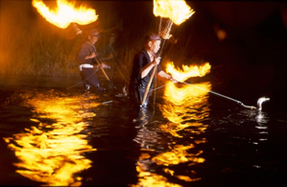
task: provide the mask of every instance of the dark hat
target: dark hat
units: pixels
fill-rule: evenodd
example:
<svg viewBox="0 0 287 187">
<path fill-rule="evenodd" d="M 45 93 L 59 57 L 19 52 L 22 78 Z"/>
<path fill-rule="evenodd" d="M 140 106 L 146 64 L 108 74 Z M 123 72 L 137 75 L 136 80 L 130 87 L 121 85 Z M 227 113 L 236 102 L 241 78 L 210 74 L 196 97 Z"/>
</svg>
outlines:
<svg viewBox="0 0 287 187">
<path fill-rule="evenodd" d="M 100 37 L 99 31 L 96 29 L 92 29 L 90 32 L 90 34 L 91 36 Z"/>
<path fill-rule="evenodd" d="M 160 36 L 156 34 L 150 34 L 149 36 L 150 40 L 161 40 Z"/>
<path fill-rule="evenodd" d="M 147 34 L 145 37 L 145 41 L 147 42 L 150 41 L 161 40 L 160 36 L 156 34 L 152 33 L 151 34 Z"/>
</svg>

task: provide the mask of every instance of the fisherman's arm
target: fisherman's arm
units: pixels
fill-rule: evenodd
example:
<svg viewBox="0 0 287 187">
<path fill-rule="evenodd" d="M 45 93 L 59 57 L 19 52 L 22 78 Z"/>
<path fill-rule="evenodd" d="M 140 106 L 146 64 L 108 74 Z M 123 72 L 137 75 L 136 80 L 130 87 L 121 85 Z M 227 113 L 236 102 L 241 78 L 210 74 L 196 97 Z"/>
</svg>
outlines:
<svg viewBox="0 0 287 187">
<path fill-rule="evenodd" d="M 150 63 L 149 63 L 141 69 L 140 74 L 141 72 L 141 78 L 143 78 L 147 76 L 148 74 L 152 69 L 154 67 L 160 63 L 161 57 L 158 57 L 153 60 L 155 61 L 153 61 Z"/>
<path fill-rule="evenodd" d="M 94 52 L 92 53 L 91 54 L 86 56 L 85 59 L 85 60 L 92 59 L 96 57 L 96 54 Z"/>
<path fill-rule="evenodd" d="M 171 81 L 175 83 L 179 82 L 178 81 L 172 77 L 172 76 L 161 70 L 158 74 L 159 77 L 160 75 L 160 77 Z"/>
<path fill-rule="evenodd" d="M 84 45 L 83 45 L 79 51 L 77 57 L 77 61 L 81 64 L 87 63 L 86 62 L 86 60 L 88 60 L 96 57 L 96 54 L 94 53 L 90 53 L 89 49 Z"/>
</svg>

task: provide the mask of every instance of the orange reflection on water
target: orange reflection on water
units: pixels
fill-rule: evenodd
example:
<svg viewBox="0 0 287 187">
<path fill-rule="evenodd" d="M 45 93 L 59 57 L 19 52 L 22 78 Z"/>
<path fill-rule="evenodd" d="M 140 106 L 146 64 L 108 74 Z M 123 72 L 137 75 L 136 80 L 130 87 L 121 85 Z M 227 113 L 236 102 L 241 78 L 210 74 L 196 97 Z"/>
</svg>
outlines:
<svg viewBox="0 0 287 187">
<path fill-rule="evenodd" d="M 173 123 L 180 124 L 191 120 L 196 121 L 206 118 L 209 114 L 208 99 L 208 94 L 211 89 L 211 84 L 208 80 L 208 82 L 195 83 L 191 84 L 175 84 L 171 82 L 167 83 L 163 97 L 165 102 L 161 105 L 159 105 L 162 112 L 163 116 Z M 195 65 L 185 66 L 187 65 L 182 66 L 183 70 L 176 69 L 172 62 L 167 65 L 167 72 L 171 73 L 173 77 L 180 81 L 186 80 L 192 77 L 202 77 L 209 73 L 211 66 L 207 61 L 204 65 L 199 66 Z"/>
<path fill-rule="evenodd" d="M 176 145 L 172 148 L 170 152 L 168 152 L 162 153 L 152 158 L 152 161 L 156 163 L 158 165 L 162 165 L 166 167 L 168 167 L 174 165 L 178 165 L 182 163 L 189 163 L 189 166 L 202 163 L 206 160 L 205 159 L 198 156 L 203 152 L 201 151 L 195 154 L 193 153 L 188 153 L 188 151 L 195 147 L 191 144 L 187 146 L 180 145 Z M 188 171 L 186 175 L 179 175 L 174 171 L 170 169 L 165 169 L 164 171 L 170 175 L 187 182 L 192 182 L 196 181 L 201 180 L 201 178 L 196 176 L 197 173 L 194 170 Z"/>
<path fill-rule="evenodd" d="M 35 122 L 39 122 L 39 126 L 31 126 L 31 128 L 26 128 L 24 133 L 15 134 L 11 137 L 3 139 L 8 143 L 9 148 L 14 151 L 16 156 L 19 160 L 19 162 L 14 164 L 18 168 L 16 172 L 34 181 L 41 182 L 45 185 L 54 186 L 80 186 L 82 178 L 76 174 L 83 170 L 90 168 L 92 161 L 84 157 L 83 153 L 97 150 L 90 145 L 89 145 L 87 140 L 88 134 L 80 134 L 89 124 L 83 121 L 83 118 L 96 116 L 94 113 L 88 110 L 98 106 L 99 104 L 95 102 L 82 102 L 92 98 L 84 98 L 83 96 L 61 97 L 52 92 L 49 95 L 39 94 L 35 96 L 31 93 L 26 93 L 21 96 L 26 99 L 24 105 L 34 108 L 34 115 L 31 121 Z M 54 121 L 54 123 L 41 123 L 41 118 Z"/>
<path fill-rule="evenodd" d="M 160 105 L 160 108 L 164 117 L 170 121 L 177 124 L 190 120 L 200 120 L 205 118 L 209 115 L 208 98 L 208 93 L 212 85 L 208 82 L 202 82 L 204 83 L 199 83 L 191 85 L 183 85 L 182 87 L 178 87 L 172 83 L 168 83 L 165 90 L 163 98 L 165 99 L 165 103 L 162 105 Z M 199 109 L 202 112 L 198 112 Z"/>
<path fill-rule="evenodd" d="M 139 176 L 139 180 L 137 184 L 136 185 L 132 185 L 132 187 L 138 187 L 136 186 L 142 187 L 153 186 L 157 187 L 166 186 L 178 187 L 182 186 L 174 183 L 167 182 L 167 178 L 163 176 L 147 171 L 147 170 L 144 165 L 139 162 L 138 161 L 138 165 L 136 167 L 137 172 L 139 173 L 138 178 Z"/>
<path fill-rule="evenodd" d="M 208 82 L 203 82 L 191 84 L 180 84 L 168 83 L 165 88 L 164 95 L 164 102 L 159 107 L 164 117 L 170 121 L 168 123 L 160 125 L 160 129 L 176 138 L 187 138 L 194 141 L 194 144 L 185 145 L 174 143 L 174 145 L 170 146 L 170 151 L 162 153 L 152 158 L 155 163 L 162 166 L 167 167 L 174 165 L 178 165 L 182 163 L 185 163 L 191 166 L 204 163 L 205 159 L 200 155 L 204 152 L 198 149 L 198 145 L 206 143 L 206 138 L 197 138 L 194 136 L 204 133 L 208 125 L 203 123 L 202 120 L 207 119 L 209 115 L 209 111 L 208 94 L 211 88 L 211 83 L 207 81 Z M 170 73 L 179 80 L 182 81 L 189 79 L 191 77 L 202 77 L 210 72 L 210 66 L 208 62 L 201 66 L 183 66 L 183 70 L 178 70 L 174 68 L 173 64 L 169 64 L 168 68 Z M 183 174 L 177 174 L 177 171 L 174 171 L 169 168 L 166 172 L 182 181 L 191 182 L 201 180 L 201 177 L 197 175 L 197 172 L 193 170 L 187 171 Z"/>
<path fill-rule="evenodd" d="M 202 158 L 198 158 L 197 156 L 202 153 L 200 152 L 196 154 L 188 153 L 187 154 L 187 150 L 188 150 L 195 147 L 193 146 L 195 145 L 191 144 L 187 146 L 179 145 L 175 145 L 172 150 L 171 152 L 166 152 L 158 155 L 151 160 L 155 161 L 158 165 L 166 165 L 164 166 L 173 165 L 177 165 L 177 164 L 186 162 L 191 161 L 198 163 L 200 163 L 204 162 L 204 159 Z"/>
</svg>

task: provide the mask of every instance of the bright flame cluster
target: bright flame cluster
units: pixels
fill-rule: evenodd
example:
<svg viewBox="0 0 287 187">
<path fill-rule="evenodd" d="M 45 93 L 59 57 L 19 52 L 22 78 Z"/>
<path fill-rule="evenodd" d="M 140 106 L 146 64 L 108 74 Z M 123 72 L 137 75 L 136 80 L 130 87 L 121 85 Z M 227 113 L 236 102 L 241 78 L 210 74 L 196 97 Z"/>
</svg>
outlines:
<svg viewBox="0 0 287 187">
<path fill-rule="evenodd" d="M 165 18 L 169 18 L 174 24 L 179 25 L 185 21 L 195 13 L 195 11 L 188 6 L 184 0 L 154 0 L 153 3 L 154 4 L 153 8 L 153 12 L 155 16 L 159 16 Z"/>
<path fill-rule="evenodd" d="M 69 26 L 70 23 L 75 22 L 81 25 L 89 24 L 97 20 L 98 19 L 98 15 L 96 15 L 96 11 L 95 10 L 81 5 L 80 7 L 76 8 L 75 6 L 75 2 L 68 2 L 65 0 L 57 0 L 57 5 L 56 9 L 52 10 L 49 9 L 42 0 L 32 0 L 32 4 L 45 19 L 49 22 L 63 29 Z"/>
<path fill-rule="evenodd" d="M 208 93 L 211 88 L 211 85 L 209 81 L 206 82 L 194 83 L 190 85 L 185 84 L 179 87 L 177 85 L 170 82 L 166 85 L 164 95 L 165 101 L 166 99 L 166 104 L 161 106 L 160 108 L 164 117 L 170 121 L 177 124 L 181 124 L 186 121 L 193 120 L 200 120 L 205 118 L 209 111 L 208 106 Z M 176 69 L 171 61 L 167 66 L 166 72 L 171 73 L 174 78 L 182 82 L 192 77 L 202 77 L 208 74 L 210 71 L 211 65 L 207 62 L 201 66 L 193 65 L 183 65 L 182 69 Z M 197 109 L 200 109 L 201 113 L 197 113 Z M 179 125 L 176 126 L 179 127 Z"/>
<path fill-rule="evenodd" d="M 176 69 L 173 63 L 173 62 L 167 64 L 166 71 L 167 73 L 171 73 L 173 77 L 177 80 L 182 81 L 184 81 L 191 77 L 202 77 L 209 73 L 210 73 L 211 66 L 207 61 L 204 65 L 198 66 L 194 66 L 182 65 L 182 70 L 178 69 Z"/>
</svg>

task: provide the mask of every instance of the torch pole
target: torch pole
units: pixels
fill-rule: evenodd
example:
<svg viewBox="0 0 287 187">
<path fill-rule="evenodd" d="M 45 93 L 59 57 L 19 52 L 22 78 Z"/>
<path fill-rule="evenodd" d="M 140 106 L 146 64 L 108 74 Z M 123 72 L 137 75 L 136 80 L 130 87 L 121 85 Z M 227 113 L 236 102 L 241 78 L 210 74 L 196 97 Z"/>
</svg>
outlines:
<svg viewBox="0 0 287 187">
<path fill-rule="evenodd" d="M 114 63 L 119 72 L 123 79 L 124 79 L 125 83 L 127 83 L 127 81 L 125 77 L 119 67 L 113 59 L 113 61 Z"/>
<path fill-rule="evenodd" d="M 116 62 L 114 59 L 114 57 L 112 59 L 112 60 L 117 69 L 124 80 L 126 84 L 128 83 L 125 77 L 119 67 L 117 63 L 117 61 L 120 65 L 121 64 L 121 66 L 123 66 L 122 63 L 121 63 L 117 60 Z M 113 55 L 114 56 L 114 52 L 112 52 Z"/>
<path fill-rule="evenodd" d="M 154 78 L 156 70 L 157 70 L 157 66 L 158 65 L 154 66 L 151 76 L 145 90 L 142 102 L 140 106 L 140 107 L 144 107 L 143 106 L 145 102 L 150 89 L 151 84 Z M 167 38 L 169 35 L 172 25 L 173 24 L 171 20 L 169 18 L 169 21 L 166 28 L 165 29 L 162 35 L 163 39 L 164 39 L 163 42 L 160 52 L 158 56 L 161 56 L 163 47 Z"/>
<path fill-rule="evenodd" d="M 157 68 L 157 64 L 153 69 L 153 71 L 148 83 L 145 90 L 143 98 L 141 105 L 141 108 L 143 106 L 147 97 L 151 84 L 155 75 L 155 73 Z"/>
<path fill-rule="evenodd" d="M 97 58 L 95 56 L 95 59 L 97 63 L 104 75 L 109 82 L 110 80 L 108 76 L 104 70 L 101 64 Z"/>
</svg>

